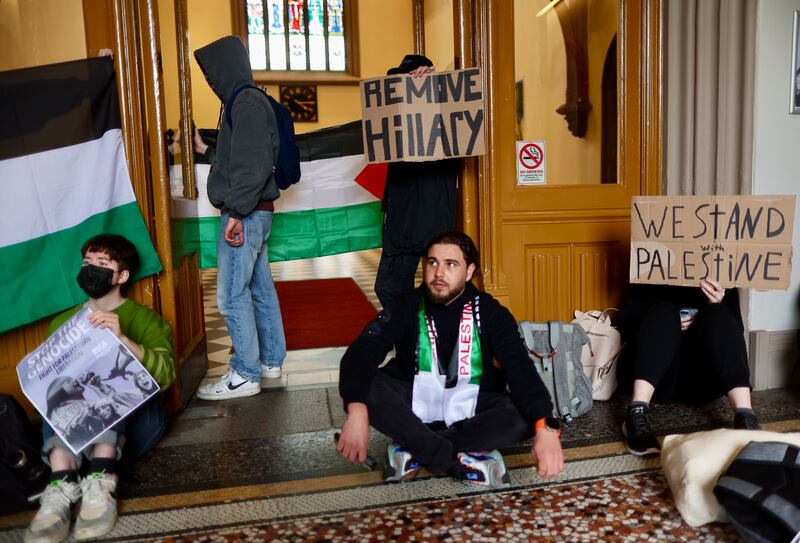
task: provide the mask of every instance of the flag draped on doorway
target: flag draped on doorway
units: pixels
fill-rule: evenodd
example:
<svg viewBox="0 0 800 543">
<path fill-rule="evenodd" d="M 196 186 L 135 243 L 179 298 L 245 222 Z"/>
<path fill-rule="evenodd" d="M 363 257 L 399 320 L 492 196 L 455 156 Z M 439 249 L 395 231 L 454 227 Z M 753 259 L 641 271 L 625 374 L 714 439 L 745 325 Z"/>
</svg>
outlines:
<svg viewBox="0 0 800 543">
<path fill-rule="evenodd" d="M 276 202 L 271 234 L 268 243 L 270 262 L 316 257 L 381 247 L 382 214 L 380 208 L 387 165 L 367 165 L 364 155 L 360 120 L 346 124 L 298 135 L 297 140 L 300 151 L 302 177 L 300 182 L 283 191 Z M 208 201 L 206 186 L 210 165 L 199 163 L 195 167 L 198 199 L 186 199 L 178 196 L 183 193 L 179 167 L 172 167 L 172 236 L 176 259 L 193 251 L 199 251 L 199 261 L 202 268 L 216 268 L 216 246 L 220 228 L 219 213 Z"/>
<path fill-rule="evenodd" d="M 118 233 L 130 239 L 139 251 L 141 263 L 135 280 L 158 272 L 161 267 L 134 195 L 125 156 L 112 58 L 104 57 L 0 72 L 0 333 L 52 314 L 87 299 L 74 280 L 81 265 L 80 247 L 87 238 L 100 233 Z"/>
</svg>

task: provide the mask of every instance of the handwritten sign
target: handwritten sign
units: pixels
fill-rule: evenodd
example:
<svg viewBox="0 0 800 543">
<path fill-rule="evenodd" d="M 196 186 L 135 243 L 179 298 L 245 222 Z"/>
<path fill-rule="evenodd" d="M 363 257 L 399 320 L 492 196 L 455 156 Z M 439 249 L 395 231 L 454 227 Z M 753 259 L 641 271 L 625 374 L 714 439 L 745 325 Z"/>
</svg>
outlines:
<svg viewBox="0 0 800 543">
<path fill-rule="evenodd" d="M 724 287 L 749 287 L 759 289 L 788 289 L 790 280 L 795 196 L 664 196 L 660 197 L 634 197 L 631 210 L 631 236 L 630 281 L 634 283 L 664 284 L 688 286 L 696 286 L 702 278 L 708 277 L 717 281 Z"/>
<path fill-rule="evenodd" d="M 433 73 L 419 79 L 403 74 L 361 81 L 361 94 L 364 148 L 368 163 L 378 163 L 400 161 L 426 161 L 457 157 L 485 155 L 484 130 L 483 87 L 480 67 L 449 72 Z"/>
</svg>

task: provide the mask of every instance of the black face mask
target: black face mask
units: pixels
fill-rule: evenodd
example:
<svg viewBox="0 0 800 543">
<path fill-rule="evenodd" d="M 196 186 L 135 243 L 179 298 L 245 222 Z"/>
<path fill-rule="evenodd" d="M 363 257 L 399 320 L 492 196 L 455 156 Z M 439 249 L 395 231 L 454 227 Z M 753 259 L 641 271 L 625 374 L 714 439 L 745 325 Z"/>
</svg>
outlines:
<svg viewBox="0 0 800 543">
<path fill-rule="evenodd" d="M 107 268 L 88 264 L 81 268 L 76 278 L 77 282 L 80 287 L 89 297 L 94 299 L 101 298 L 112 290 L 113 286 L 113 278 L 114 270 Z"/>
</svg>

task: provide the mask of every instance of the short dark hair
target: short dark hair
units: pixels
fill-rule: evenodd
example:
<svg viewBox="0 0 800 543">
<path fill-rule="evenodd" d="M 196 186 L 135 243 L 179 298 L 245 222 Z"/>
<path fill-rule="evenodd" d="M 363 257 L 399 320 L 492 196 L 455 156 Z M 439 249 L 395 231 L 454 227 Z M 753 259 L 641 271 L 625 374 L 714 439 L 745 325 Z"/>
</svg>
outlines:
<svg viewBox="0 0 800 543">
<path fill-rule="evenodd" d="M 458 246 L 461 250 L 467 265 L 474 264 L 477 268 L 479 265 L 479 256 L 478 251 L 472 239 L 464 233 L 459 231 L 446 231 L 436 235 L 431 239 L 426 247 L 425 252 L 426 257 L 432 245 L 441 244 L 450 244 Z"/>
<path fill-rule="evenodd" d="M 139 262 L 139 256 L 137 251 L 135 245 L 123 236 L 116 234 L 101 234 L 91 238 L 85 242 L 80 252 L 84 258 L 87 252 L 97 252 L 106 253 L 110 259 L 119 263 L 119 271 L 128 270 L 132 278 L 138 268 Z"/>
</svg>

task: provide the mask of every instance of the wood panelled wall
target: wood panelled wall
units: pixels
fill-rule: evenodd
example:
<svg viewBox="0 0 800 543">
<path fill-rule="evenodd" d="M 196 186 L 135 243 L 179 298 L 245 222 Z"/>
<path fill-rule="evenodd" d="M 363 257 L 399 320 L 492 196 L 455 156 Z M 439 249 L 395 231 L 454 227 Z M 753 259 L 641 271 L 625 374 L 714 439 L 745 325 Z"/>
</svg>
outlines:
<svg viewBox="0 0 800 543">
<path fill-rule="evenodd" d="M 462 173 L 462 225 L 480 244 L 483 286 L 510 309 L 518 319 L 546 320 L 551 319 L 571 320 L 573 309 L 600 309 L 617 304 L 627 283 L 630 226 L 630 199 L 636 194 L 659 194 L 661 189 L 661 29 L 662 11 L 661 0 L 620 1 L 619 61 L 619 183 L 602 185 L 588 183 L 565 186 L 517 186 L 515 173 L 514 16 L 513 1 L 467 0 L 454 3 L 456 50 L 466 66 L 475 65 L 483 67 L 489 154 L 476 160 L 474 171 L 468 160 Z"/>
</svg>

